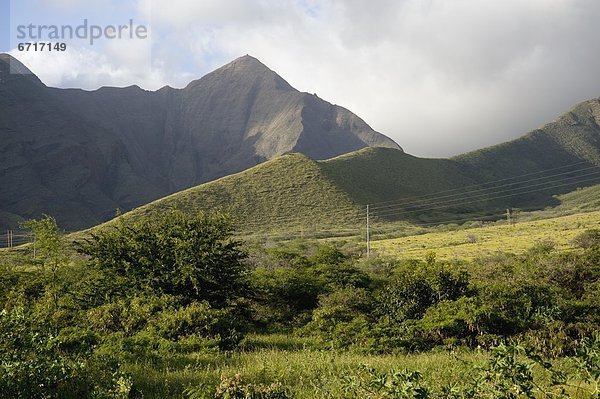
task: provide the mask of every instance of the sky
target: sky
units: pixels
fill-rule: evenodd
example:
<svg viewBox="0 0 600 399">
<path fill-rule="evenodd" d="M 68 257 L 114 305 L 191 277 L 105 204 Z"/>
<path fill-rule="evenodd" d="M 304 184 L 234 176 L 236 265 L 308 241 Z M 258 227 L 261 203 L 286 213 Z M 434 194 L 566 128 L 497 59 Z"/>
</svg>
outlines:
<svg viewBox="0 0 600 399">
<path fill-rule="evenodd" d="M 378 131 L 391 137 L 409 153 L 424 157 L 445 157 L 510 140 L 553 120 L 579 102 L 600 96 L 600 35 L 597 28 L 600 17 L 600 0 L 206 0 L 0 0 L 0 51 L 9 52 L 24 63 L 49 86 L 82 88 L 92 90 L 102 86 L 127 86 L 135 84 L 145 89 L 154 90 L 166 85 L 179 88 L 242 55 L 250 54 L 274 70 L 296 88 L 351 110 Z M 28 39 L 17 38 L 19 25 L 81 26 L 84 20 L 101 27 L 131 23 L 148 28 L 149 34 L 144 38 L 98 39 L 93 45 L 86 39 L 52 40 L 67 43 L 66 51 L 18 51 L 18 44 Z"/>
</svg>

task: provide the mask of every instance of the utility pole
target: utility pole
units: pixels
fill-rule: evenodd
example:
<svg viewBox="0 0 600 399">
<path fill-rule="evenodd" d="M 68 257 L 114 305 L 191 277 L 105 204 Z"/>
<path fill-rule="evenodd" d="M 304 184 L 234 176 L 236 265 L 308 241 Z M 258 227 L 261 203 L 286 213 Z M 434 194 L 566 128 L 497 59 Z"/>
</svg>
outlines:
<svg viewBox="0 0 600 399">
<path fill-rule="evenodd" d="M 33 234 L 33 258 L 35 261 L 36 257 L 36 236 L 37 235 Z"/>
<path fill-rule="evenodd" d="M 506 213 L 507 221 L 508 225 L 511 225 L 512 224 L 511 219 L 511 211 L 510 209 L 506 209 Z"/>
<path fill-rule="evenodd" d="M 367 203 L 366 210 L 366 233 L 367 253 L 367 257 L 371 256 L 370 255 L 370 233 L 369 214 L 369 206 Z"/>
</svg>

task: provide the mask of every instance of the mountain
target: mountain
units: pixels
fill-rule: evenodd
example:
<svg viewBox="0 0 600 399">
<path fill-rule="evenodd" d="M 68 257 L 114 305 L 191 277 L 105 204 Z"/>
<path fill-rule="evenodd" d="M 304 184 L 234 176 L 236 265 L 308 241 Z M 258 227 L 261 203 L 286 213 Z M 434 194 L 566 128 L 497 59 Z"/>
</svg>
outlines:
<svg viewBox="0 0 600 399">
<path fill-rule="evenodd" d="M 579 104 L 553 121 L 515 140 L 465 154 L 452 158 L 454 160 L 477 169 L 484 176 L 490 178 L 500 178 L 510 175 L 521 174 L 581 162 L 591 165 L 600 165 L 600 99 L 593 99 Z"/>
<path fill-rule="evenodd" d="M 54 215 L 69 230 L 87 227 L 111 218 L 118 208 L 125 211 L 172 193 L 237 172 L 287 153 L 298 152 L 314 159 L 325 159 L 367 147 L 387 147 L 402 150 L 395 142 L 370 128 L 364 121 L 344 108 L 329 103 L 313 95 L 297 91 L 273 71 L 251 56 L 241 57 L 181 89 L 165 87 L 157 91 L 147 91 L 135 86 L 120 88 L 104 87 L 93 91 L 48 88 L 15 58 L 3 53 L 0 57 L 0 170 L 0 229 L 15 227 L 18 220 L 46 213 Z"/>
<path fill-rule="evenodd" d="M 365 222 L 365 206 L 371 203 L 371 216 L 375 222 L 402 220 L 418 224 L 470 219 L 476 216 L 489 220 L 500 219 L 507 208 L 538 209 L 558 205 L 566 198 L 570 198 L 568 209 L 561 205 L 561 211 L 593 210 L 597 203 L 593 198 L 599 186 L 584 190 L 573 190 L 600 183 L 600 99 L 581 103 L 554 121 L 515 140 L 449 159 L 426 159 L 415 157 L 393 148 L 366 148 L 326 160 L 315 161 L 299 154 L 286 155 L 242 172 L 191 188 L 151 203 L 124 215 L 125 218 L 139 218 L 171 208 L 194 211 L 227 210 L 233 215 L 239 232 L 243 234 L 332 230 L 337 233 L 359 234 Z M 571 193 L 558 199 L 556 194 Z"/>
<path fill-rule="evenodd" d="M 579 104 L 553 121 L 515 140 L 447 159 L 423 159 L 389 149 L 365 149 L 322 162 L 323 171 L 341 191 L 349 193 L 354 202 L 361 205 L 374 204 L 374 214 L 386 219 L 403 219 L 415 221 L 443 220 L 462 215 L 499 213 L 509 208 L 537 209 L 560 204 L 554 196 L 572 191 L 578 188 L 600 183 L 600 99 L 593 99 Z"/>
</svg>

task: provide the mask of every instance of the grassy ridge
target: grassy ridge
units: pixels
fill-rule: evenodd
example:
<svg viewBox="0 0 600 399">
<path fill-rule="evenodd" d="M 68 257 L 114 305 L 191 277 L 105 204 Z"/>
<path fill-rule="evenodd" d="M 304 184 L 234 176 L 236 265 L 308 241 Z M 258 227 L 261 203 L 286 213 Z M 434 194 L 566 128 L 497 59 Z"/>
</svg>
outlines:
<svg viewBox="0 0 600 399">
<path fill-rule="evenodd" d="M 557 210 L 568 212 L 578 212 L 595 210 L 600 208 L 600 185 L 593 186 L 580 189 L 558 196 L 558 199 L 561 201 L 561 205 L 557 207 Z"/>
<path fill-rule="evenodd" d="M 228 176 L 169 196 L 136 209 L 124 215 L 125 218 L 137 219 L 172 208 L 182 209 L 188 211 L 208 211 L 219 210 L 231 213 L 236 223 L 238 231 L 245 234 L 255 234 L 261 232 L 294 231 L 305 230 L 309 232 L 333 226 L 340 228 L 356 227 L 360 220 L 361 209 L 348 195 L 337 188 L 322 172 L 318 163 L 301 154 L 290 154 L 262 164 L 240 173 Z"/>
<path fill-rule="evenodd" d="M 368 148 L 321 162 L 321 166 L 325 174 L 341 189 L 346 192 L 356 201 L 363 204 L 407 198 L 426 195 L 463 186 L 473 185 L 477 183 L 474 179 L 466 176 L 460 164 L 450 160 L 442 159 L 425 159 L 412 156 L 393 149 L 375 148 Z"/>
</svg>

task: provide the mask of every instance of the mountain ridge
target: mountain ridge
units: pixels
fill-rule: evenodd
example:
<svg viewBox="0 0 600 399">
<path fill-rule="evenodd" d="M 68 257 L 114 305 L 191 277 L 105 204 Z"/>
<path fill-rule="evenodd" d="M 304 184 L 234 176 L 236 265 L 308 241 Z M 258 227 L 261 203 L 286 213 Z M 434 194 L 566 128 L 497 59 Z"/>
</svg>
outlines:
<svg viewBox="0 0 600 399">
<path fill-rule="evenodd" d="M 404 221 L 420 225 L 452 220 L 503 218 L 503 214 L 508 208 L 541 209 L 560 205 L 556 195 L 574 193 L 576 189 L 600 183 L 600 98 L 581 103 L 549 123 L 517 139 L 448 159 L 432 159 L 420 158 L 389 148 L 366 148 L 325 160 L 314 161 L 302 156 L 286 155 L 240 173 L 197 186 L 141 207 L 122 217 L 134 219 L 170 208 L 185 209 L 192 212 L 222 210 L 231 211 L 240 233 L 262 235 L 271 231 L 295 232 L 324 229 L 339 231 L 353 230 L 353 234 L 360 234 L 364 221 L 366 205 L 370 203 L 374 222 Z M 289 181 L 291 175 L 295 181 L 295 185 L 270 186 L 271 182 Z M 315 204 L 315 195 L 307 196 L 305 190 L 319 193 Z M 319 171 L 308 175 L 301 172 L 310 169 Z M 318 191 L 314 178 L 325 188 Z M 227 198 L 220 198 L 218 193 L 229 193 Z M 339 212 L 334 211 L 339 201 Z M 251 187 L 240 191 L 239 187 Z"/>
<path fill-rule="evenodd" d="M 399 206 L 377 215 L 378 219 L 429 222 L 475 214 L 486 215 L 513 207 L 536 208 L 558 205 L 554 196 L 594 183 L 596 167 L 600 166 L 600 99 L 584 101 L 551 122 L 512 141 L 446 159 L 427 159 L 405 154 L 397 144 L 369 128 L 358 116 L 309 94 L 298 92 L 276 73 L 251 56 L 243 56 L 180 89 L 165 87 L 151 93 L 133 85 L 125 88 L 103 88 L 90 92 L 74 89 L 56 89 L 15 77 L 9 85 L 0 86 L 9 95 L 0 97 L 0 123 L 12 122 L 12 128 L 0 130 L 7 139 L 0 143 L 0 152 L 7 155 L 0 162 L 0 182 L 10 189 L 0 194 L 3 205 L 9 192 L 21 194 L 14 206 L 0 208 L 0 224 L 15 224 L 20 218 L 36 216 L 42 211 L 56 216 L 68 228 L 88 227 L 111 218 L 117 208 L 138 216 L 172 204 L 191 210 L 229 209 L 245 227 L 277 228 L 290 221 L 300 226 L 312 224 L 347 226 L 363 224 L 356 216 L 369 204 L 410 199 L 468 187 L 485 192 L 475 201 L 455 201 L 446 210 Z M 519 185 L 508 184 L 509 195 L 488 190 L 490 182 L 510 180 L 525 174 L 553 184 Z M 23 110 L 24 104 L 42 117 L 32 121 Z M 591 170 L 592 178 L 582 179 L 578 169 Z M 28 100 L 9 101 L 15 92 Z M 25 140 L 10 134 L 22 129 Z M 311 208 L 321 209 L 316 220 Z M 227 176 L 221 176 L 218 168 L 226 168 Z M 557 169 L 561 172 L 555 177 L 549 171 Z M 34 168 L 22 168 L 34 161 Z M 83 168 L 72 169 L 73 162 Z M 69 217 L 78 219 L 69 225 Z M 303 156 L 285 155 L 300 152 Z M 226 108 L 230 113 L 217 112 Z"/>
<path fill-rule="evenodd" d="M 0 132 L 3 138 L 0 153 L 5 154 L 0 161 L 0 184 L 9 188 L 0 193 L 1 210 L 11 218 L 0 217 L 0 228 L 14 227 L 14 219 L 36 217 L 43 213 L 54 214 L 67 229 L 77 229 L 90 226 L 111 218 L 116 209 L 128 210 L 164 196 L 245 169 L 287 153 L 300 152 L 316 159 L 324 159 L 369 146 L 400 148 L 394 141 L 375 131 L 348 110 L 294 89 L 286 81 L 255 58 L 248 56 L 241 57 L 180 89 L 165 87 L 155 91 L 147 91 L 135 86 L 121 88 L 103 87 L 93 91 L 47 87 L 34 75 L 14 75 L 6 73 L 17 59 L 3 54 L 0 63 L 6 81 L 0 87 Z"/>
</svg>

